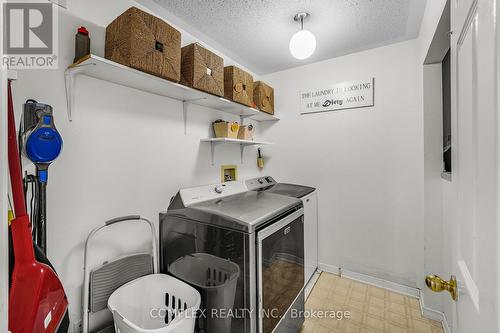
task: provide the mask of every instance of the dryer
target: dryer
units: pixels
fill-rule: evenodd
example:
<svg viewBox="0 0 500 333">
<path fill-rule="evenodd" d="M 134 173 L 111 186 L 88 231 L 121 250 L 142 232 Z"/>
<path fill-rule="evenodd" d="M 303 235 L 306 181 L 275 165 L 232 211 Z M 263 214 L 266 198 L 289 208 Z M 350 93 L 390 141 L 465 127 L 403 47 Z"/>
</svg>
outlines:
<svg viewBox="0 0 500 333">
<path fill-rule="evenodd" d="M 287 183 L 278 183 L 272 176 L 266 176 L 247 180 L 246 184 L 248 188 L 258 191 L 263 191 L 270 193 L 277 194 L 300 199 L 303 201 L 304 209 L 304 223 L 305 271 L 305 285 L 309 282 L 318 268 L 318 218 L 317 193 L 315 188 L 307 186 Z"/>
</svg>

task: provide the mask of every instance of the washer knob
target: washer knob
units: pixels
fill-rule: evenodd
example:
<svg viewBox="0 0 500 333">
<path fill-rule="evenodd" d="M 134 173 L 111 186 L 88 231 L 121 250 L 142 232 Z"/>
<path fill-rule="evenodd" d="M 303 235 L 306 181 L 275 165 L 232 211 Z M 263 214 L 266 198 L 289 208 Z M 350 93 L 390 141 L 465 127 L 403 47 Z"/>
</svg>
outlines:
<svg viewBox="0 0 500 333">
<path fill-rule="evenodd" d="M 217 185 L 214 187 L 214 191 L 219 194 L 221 194 L 223 191 L 223 187 L 219 185 Z"/>
</svg>

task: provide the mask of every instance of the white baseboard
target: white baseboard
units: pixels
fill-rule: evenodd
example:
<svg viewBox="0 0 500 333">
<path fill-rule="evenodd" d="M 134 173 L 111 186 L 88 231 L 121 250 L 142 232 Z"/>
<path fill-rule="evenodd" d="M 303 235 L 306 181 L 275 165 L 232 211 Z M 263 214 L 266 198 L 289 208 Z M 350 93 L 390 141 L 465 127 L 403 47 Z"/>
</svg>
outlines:
<svg viewBox="0 0 500 333">
<path fill-rule="evenodd" d="M 451 333 L 451 330 L 446 317 L 445 314 L 439 311 L 423 307 L 421 308 L 423 317 L 427 318 L 428 319 L 436 321 L 441 322 L 443 330 L 444 333 Z"/>
<path fill-rule="evenodd" d="M 452 333 L 451 329 L 447 320 L 447 318 L 443 312 L 426 307 L 425 304 L 424 296 L 423 292 L 420 292 L 419 299 L 422 316 L 428 319 L 437 321 L 442 323 L 443 331 L 445 333 Z"/>
<path fill-rule="evenodd" d="M 396 292 L 407 295 L 413 297 L 418 298 L 420 294 L 419 289 L 406 286 L 382 279 L 344 269 L 340 267 L 332 265 L 322 263 L 318 263 L 318 270 L 321 271 L 345 277 L 378 287 Z"/>
<path fill-rule="evenodd" d="M 340 276 L 340 267 L 326 264 L 322 263 L 318 263 L 318 270 Z"/>
<path fill-rule="evenodd" d="M 392 291 L 410 296 L 412 297 L 419 298 L 420 293 L 419 289 L 403 285 L 393 282 L 363 274 L 343 269 L 340 270 L 340 275 L 355 280 L 371 285 Z"/>
</svg>

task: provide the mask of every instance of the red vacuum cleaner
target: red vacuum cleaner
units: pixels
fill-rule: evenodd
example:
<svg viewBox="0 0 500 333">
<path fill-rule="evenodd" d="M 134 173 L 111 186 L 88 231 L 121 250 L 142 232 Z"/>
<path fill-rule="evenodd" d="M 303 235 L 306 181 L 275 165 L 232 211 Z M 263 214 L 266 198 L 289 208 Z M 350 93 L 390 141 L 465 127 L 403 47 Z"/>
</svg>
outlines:
<svg viewBox="0 0 500 333">
<path fill-rule="evenodd" d="M 11 230 L 15 262 L 12 277 L 12 282 L 9 294 L 9 330 L 13 333 L 57 333 L 67 331 L 68 321 L 67 309 L 68 303 L 63 287 L 57 275 L 51 267 L 36 260 L 29 220 L 26 210 L 23 188 L 21 168 L 16 132 L 11 87 L 10 81 L 8 87 L 8 157 L 14 207 L 15 218 L 11 223 Z"/>
</svg>

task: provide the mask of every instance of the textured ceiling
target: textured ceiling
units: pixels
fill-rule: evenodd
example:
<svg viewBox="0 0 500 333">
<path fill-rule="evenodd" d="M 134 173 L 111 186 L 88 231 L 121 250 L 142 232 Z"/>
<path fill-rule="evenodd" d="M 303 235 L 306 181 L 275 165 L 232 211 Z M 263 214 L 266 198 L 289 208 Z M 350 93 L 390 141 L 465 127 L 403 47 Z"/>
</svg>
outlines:
<svg viewBox="0 0 500 333">
<path fill-rule="evenodd" d="M 153 0 L 156 6 L 166 10 L 176 19 L 178 26 L 207 43 L 207 39 L 217 42 L 215 47 L 257 74 L 265 74 L 297 66 L 417 37 L 425 6 L 426 0 Z M 292 20 L 295 13 L 307 10 L 311 15 L 304 27 L 314 33 L 317 39 L 317 47 L 313 57 L 300 61 L 293 58 L 289 52 L 288 46 L 291 36 L 299 29 L 299 25 Z"/>
</svg>

